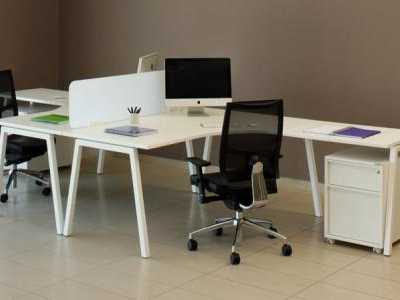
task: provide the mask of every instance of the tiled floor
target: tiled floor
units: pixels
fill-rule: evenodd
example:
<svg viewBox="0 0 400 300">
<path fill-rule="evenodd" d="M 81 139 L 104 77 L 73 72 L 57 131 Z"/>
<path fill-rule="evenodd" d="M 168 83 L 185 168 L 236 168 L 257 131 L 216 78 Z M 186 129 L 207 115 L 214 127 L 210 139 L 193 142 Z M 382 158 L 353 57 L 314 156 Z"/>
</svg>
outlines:
<svg viewBox="0 0 400 300">
<path fill-rule="evenodd" d="M 185 165 L 165 160 L 143 157 L 142 165 L 146 206 L 152 251 L 152 259 L 139 259 L 135 214 L 131 197 L 132 192 L 129 169 L 124 158 L 107 157 L 105 175 L 95 176 L 95 161 L 88 156 L 83 165 L 78 195 L 77 212 L 74 235 L 67 239 L 56 236 L 50 197 L 41 196 L 39 187 L 26 180 L 20 180 L 18 191 L 11 192 L 9 203 L 0 205 L 0 299 L 60 299 L 105 300 L 140 299 L 200 299 L 291 299 L 295 300 L 340 299 L 362 300 L 383 299 L 400 299 L 400 248 L 396 247 L 391 258 L 374 255 L 368 249 L 343 245 L 329 245 L 323 242 L 321 230 L 321 220 L 312 216 L 311 196 L 307 185 L 300 181 L 281 179 L 280 184 L 280 193 L 272 197 L 271 205 L 252 214 L 273 219 L 280 231 L 289 236 L 294 249 L 294 257 L 287 258 L 279 255 L 280 242 L 266 238 L 255 232 L 245 231 L 241 249 L 242 263 L 238 266 L 231 266 L 228 261 L 230 250 L 231 236 L 229 230 L 221 237 L 206 235 L 199 237 L 199 249 L 196 253 L 186 251 L 186 233 L 190 230 L 209 223 L 217 216 L 225 216 L 231 213 L 220 202 L 202 206 L 197 204 L 188 188 Z M 67 189 L 69 170 L 63 170 L 62 175 L 62 191 L 65 199 Z"/>
</svg>

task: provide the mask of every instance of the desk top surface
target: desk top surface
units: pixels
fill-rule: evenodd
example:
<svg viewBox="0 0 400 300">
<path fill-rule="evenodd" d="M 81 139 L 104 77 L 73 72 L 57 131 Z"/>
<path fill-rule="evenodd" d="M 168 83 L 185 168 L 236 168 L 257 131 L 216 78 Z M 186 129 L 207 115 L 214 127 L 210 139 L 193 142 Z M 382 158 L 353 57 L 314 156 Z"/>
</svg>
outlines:
<svg viewBox="0 0 400 300">
<path fill-rule="evenodd" d="M 175 112 L 141 117 L 137 126 L 156 129 L 157 133 L 145 136 L 137 137 L 130 137 L 117 135 L 103 132 L 105 129 L 125 125 L 129 125 L 129 120 L 124 120 L 108 123 L 98 124 L 83 128 L 71 128 L 69 124 L 55 125 L 30 121 L 32 117 L 49 113 L 39 113 L 8 118 L 0 119 L 0 125 L 15 128 L 81 139 L 98 142 L 141 149 L 152 149 L 157 148 L 207 136 L 220 135 L 222 128 L 223 115 L 224 111 L 216 109 L 206 109 L 207 116 L 189 116 L 185 113 L 179 112 Z M 284 122 L 284 129 L 283 136 L 288 137 L 361 146 L 380 148 L 388 148 L 400 144 L 400 129 L 368 126 L 356 124 L 339 123 L 289 117 L 285 117 Z M 381 130 L 380 134 L 364 139 L 351 138 L 322 134 L 310 133 L 305 130 L 322 126 L 331 126 L 335 127 L 356 126 L 367 128 Z M 50 113 L 69 114 L 67 107 L 61 107 Z M 200 124 L 207 124 L 212 126 L 204 128 Z"/>
<path fill-rule="evenodd" d="M 36 88 L 34 89 L 29 89 L 16 91 L 16 96 L 17 100 L 22 101 L 51 105 L 58 106 L 68 105 L 68 91 L 50 89 L 42 88 Z"/>
</svg>

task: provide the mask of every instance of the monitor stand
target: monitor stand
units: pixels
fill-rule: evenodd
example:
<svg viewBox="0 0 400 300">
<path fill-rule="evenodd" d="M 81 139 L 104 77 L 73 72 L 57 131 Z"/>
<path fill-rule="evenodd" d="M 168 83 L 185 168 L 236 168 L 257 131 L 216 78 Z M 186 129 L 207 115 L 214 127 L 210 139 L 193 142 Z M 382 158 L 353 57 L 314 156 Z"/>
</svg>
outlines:
<svg viewBox="0 0 400 300">
<path fill-rule="evenodd" d="M 205 116 L 207 115 L 205 111 L 204 107 L 196 106 L 194 107 L 188 107 L 187 111 L 187 115 L 190 116 Z"/>
</svg>

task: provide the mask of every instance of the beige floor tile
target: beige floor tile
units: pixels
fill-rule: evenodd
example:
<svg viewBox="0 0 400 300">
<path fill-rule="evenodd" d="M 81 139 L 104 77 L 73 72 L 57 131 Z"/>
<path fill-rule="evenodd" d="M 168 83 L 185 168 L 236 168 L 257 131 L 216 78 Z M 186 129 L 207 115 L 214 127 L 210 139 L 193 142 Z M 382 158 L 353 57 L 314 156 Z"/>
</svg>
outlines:
<svg viewBox="0 0 400 300">
<path fill-rule="evenodd" d="M 271 300 L 280 299 L 285 299 L 286 296 L 275 292 L 263 290 L 223 279 L 220 279 L 216 277 L 208 276 L 205 276 L 189 282 L 182 286 L 181 288 L 188 291 L 199 294 L 216 299 L 221 300 L 250 299 L 254 300 L 261 299 L 267 299 Z"/>
<path fill-rule="evenodd" d="M 103 289 L 98 288 L 80 283 L 71 281 L 64 281 L 45 288 L 38 291 L 38 294 L 43 295 L 46 299 L 51 300 L 74 300 L 78 299 L 91 300 L 124 300 L 133 299 L 109 292 Z"/>
<path fill-rule="evenodd" d="M 17 296 L 10 299 L 15 300 L 46 300 L 46 299 L 36 295 L 32 294 L 30 295 L 26 294 L 26 295 Z M 8 299 L 6 298 L 5 298 L 6 300 Z M 3 300 L 3 298 L 1 299 Z"/>
<path fill-rule="evenodd" d="M 293 275 L 303 278 L 313 280 L 320 280 L 332 274 L 340 268 L 338 267 L 334 267 L 316 263 L 310 262 L 296 258 L 295 255 L 291 257 L 283 257 L 278 254 L 272 254 L 267 252 L 263 252 L 250 257 L 251 258 L 246 259 L 246 263 L 266 270 L 273 271 L 281 272 L 286 274 Z"/>
<path fill-rule="evenodd" d="M 55 253 L 56 256 L 63 256 L 89 264 L 95 265 L 108 263 L 139 254 L 138 243 L 136 239 L 121 235 L 116 235 L 115 233 L 108 231 L 104 231 L 101 233 L 89 231 L 85 233 L 75 235 L 46 244 L 47 249 Z"/>
<path fill-rule="evenodd" d="M 22 253 L 27 251 L 27 249 L 26 248 L 20 249 L 15 248 L 11 246 L 6 243 L 0 243 L 0 259 L 2 259 L 10 257 L 16 254 L 17 253 Z"/>
<path fill-rule="evenodd" d="M 18 220 L 12 223 L 8 223 L 1 226 L 0 237 L 0 258 L 7 258 L 13 255 L 36 249 L 44 246 L 46 243 L 57 240 L 57 237 L 55 233 L 55 227 L 50 230 L 45 226 L 37 226 L 24 222 Z"/>
<path fill-rule="evenodd" d="M 308 288 L 296 296 L 297 298 L 307 300 L 322 300 L 320 299 L 329 300 L 347 299 L 356 300 L 383 300 L 380 298 L 357 292 L 346 289 L 340 288 L 330 285 L 322 283 L 318 283 Z"/>
<path fill-rule="evenodd" d="M 283 294 L 294 295 L 298 292 L 314 283 L 314 281 L 295 276 L 278 272 L 263 270 L 243 263 L 238 266 L 231 266 L 225 267 L 211 274 L 218 277 L 232 281 L 266 290 L 273 291 Z"/>
<path fill-rule="evenodd" d="M 317 223 L 313 225 L 306 229 L 309 231 L 319 232 L 319 233 L 323 234 L 324 230 L 324 224 L 323 219 L 320 219 L 320 222 Z"/>
<path fill-rule="evenodd" d="M 367 257 L 362 259 L 352 264 L 346 268 L 347 270 L 367 275 L 400 282 L 400 265 L 391 263 L 386 257 L 375 255 L 371 255 Z"/>
<path fill-rule="evenodd" d="M 374 255 L 368 255 L 364 257 L 367 259 L 368 259 L 383 263 L 384 264 L 393 264 L 400 265 L 400 243 L 396 243 L 393 247 L 392 251 L 392 255 L 388 257 L 387 256 L 372 254 Z"/>
<path fill-rule="evenodd" d="M 283 178 L 278 181 L 279 199 L 283 199 L 286 201 L 275 201 L 271 202 L 270 207 L 272 208 L 290 212 L 300 212 L 304 214 L 313 215 L 313 211 L 311 190 L 309 185 L 307 181 L 296 180 L 287 178 Z"/>
<path fill-rule="evenodd" d="M 295 243 L 303 244 L 309 246 L 316 247 L 333 251 L 348 255 L 362 257 L 366 256 L 371 253 L 370 248 L 365 247 L 347 243 L 337 242 L 333 245 L 328 244 L 323 237 L 323 232 L 309 230 L 305 230 L 300 233 L 290 237 L 290 242 Z"/>
<path fill-rule="evenodd" d="M 206 300 L 210 300 L 215 299 L 202 295 L 193 293 L 180 289 L 174 289 L 159 296 L 154 298 L 156 300 Z"/>
<path fill-rule="evenodd" d="M 28 293 L 2 284 L 0 284 L 0 299 L 3 300 L 42 300 L 45 298 L 40 297 L 40 296 Z"/>
<path fill-rule="evenodd" d="M 368 294 L 373 296 L 385 298 L 390 299 L 400 299 L 400 283 L 394 282 L 395 281 L 386 280 L 349 271 L 340 271 L 325 280 L 326 283 L 339 287 L 348 289 Z"/>
<path fill-rule="evenodd" d="M 39 269 L 44 272 L 53 276 L 65 277 L 69 277 L 75 275 L 81 272 L 88 270 L 94 266 L 93 264 L 90 264 L 85 261 L 78 258 L 73 258 L 69 256 L 60 254 L 43 247 L 39 249 L 10 257 L 8 260 L 17 262 L 18 263 L 32 268 Z"/>
<path fill-rule="evenodd" d="M 55 276 L 51 274 L 45 272 L 39 269 L 30 268 L 12 261 L 5 261 L 0 263 L 0 282 L 12 287 L 28 291 L 34 291 L 48 285 L 53 284 L 64 277 L 59 276 Z"/>
<path fill-rule="evenodd" d="M 138 299 L 149 299 L 152 297 L 157 296 L 170 290 L 173 287 L 154 281 L 152 281 L 143 276 L 143 270 L 137 269 L 132 270 L 132 273 L 118 272 L 103 268 L 94 268 L 92 270 L 75 277 L 71 280 L 96 287 L 123 296 Z"/>
<path fill-rule="evenodd" d="M 182 267 L 164 263 L 152 258 L 150 259 L 143 259 L 139 257 L 130 257 L 130 258 L 121 260 L 121 261 L 103 266 L 101 269 L 117 272 L 123 272 L 126 274 L 130 274 L 134 276 L 140 276 L 141 280 L 156 282 L 170 286 L 179 286 L 186 282 L 194 279 L 202 275 L 202 273 L 197 271 Z"/>
<path fill-rule="evenodd" d="M 305 245 L 298 243 L 291 243 L 293 248 L 293 252 L 295 257 L 296 258 L 312 262 L 326 265 L 334 267 L 343 267 L 358 260 L 359 256 L 350 255 L 334 251 L 328 248 L 317 247 L 309 245 Z M 281 244 L 276 244 L 273 248 L 264 250 L 267 252 L 276 252 L 275 248 L 280 250 Z"/>
<path fill-rule="evenodd" d="M 151 245 L 152 259 L 175 267 L 184 268 L 204 273 L 208 273 L 216 270 L 228 264 L 228 260 L 226 256 L 209 255 L 201 251 L 197 251 L 193 252 L 186 249 L 185 244 L 180 248 L 173 247 L 166 245 L 156 244 Z"/>
</svg>

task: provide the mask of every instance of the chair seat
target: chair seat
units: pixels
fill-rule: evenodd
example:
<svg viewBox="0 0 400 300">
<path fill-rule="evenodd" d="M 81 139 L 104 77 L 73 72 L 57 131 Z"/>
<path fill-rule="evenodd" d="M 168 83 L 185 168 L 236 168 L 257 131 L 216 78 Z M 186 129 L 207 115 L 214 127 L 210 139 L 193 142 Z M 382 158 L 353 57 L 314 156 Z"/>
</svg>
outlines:
<svg viewBox="0 0 400 300">
<path fill-rule="evenodd" d="M 252 204 L 252 199 L 251 180 L 239 181 L 229 181 L 220 173 L 208 173 L 203 175 L 203 180 L 206 190 L 213 193 L 219 195 L 229 209 L 237 210 L 241 210 L 240 205 L 244 206 L 248 206 Z M 270 179 L 266 181 L 268 193 L 276 193 L 277 189 L 275 179 Z"/>
<path fill-rule="evenodd" d="M 39 139 L 17 135 L 11 135 L 7 137 L 6 158 L 6 165 L 16 164 L 25 162 L 29 160 L 34 157 L 40 156 L 46 153 L 47 149 L 46 141 Z"/>
<path fill-rule="evenodd" d="M 251 181 L 241 181 L 233 182 L 227 181 L 225 177 L 220 173 L 209 173 L 204 175 L 204 181 L 206 190 L 214 193 L 220 196 L 226 206 L 230 209 L 236 210 L 240 210 L 240 204 L 247 205 L 251 204 L 252 200 Z"/>
</svg>

